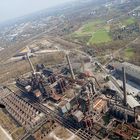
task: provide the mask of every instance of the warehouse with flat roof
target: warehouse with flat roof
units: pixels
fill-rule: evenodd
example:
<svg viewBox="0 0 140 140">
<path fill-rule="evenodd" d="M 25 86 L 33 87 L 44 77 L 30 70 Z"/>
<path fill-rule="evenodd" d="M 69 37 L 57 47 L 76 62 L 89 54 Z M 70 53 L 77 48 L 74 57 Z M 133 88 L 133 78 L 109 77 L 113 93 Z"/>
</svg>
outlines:
<svg viewBox="0 0 140 140">
<path fill-rule="evenodd" d="M 137 83 L 138 85 L 140 82 L 140 67 L 130 63 L 126 62 L 121 63 L 119 62 L 115 62 L 111 65 L 113 65 L 117 73 L 118 72 L 120 74 L 122 74 L 122 67 L 126 68 L 125 69 L 126 74 L 127 78 L 128 79 L 133 82 Z"/>
</svg>

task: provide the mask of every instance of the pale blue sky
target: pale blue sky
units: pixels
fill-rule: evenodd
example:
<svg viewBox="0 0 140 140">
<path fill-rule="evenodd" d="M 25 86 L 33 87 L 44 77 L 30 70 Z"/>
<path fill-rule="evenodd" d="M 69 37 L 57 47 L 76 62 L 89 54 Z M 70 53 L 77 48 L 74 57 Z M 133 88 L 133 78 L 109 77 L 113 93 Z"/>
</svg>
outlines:
<svg viewBox="0 0 140 140">
<path fill-rule="evenodd" d="M 25 15 L 29 13 L 30 13 L 40 10 L 50 7 L 66 2 L 70 1 L 72 0 L 0 0 L 0 22 L 3 21 L 17 17 Z"/>
</svg>

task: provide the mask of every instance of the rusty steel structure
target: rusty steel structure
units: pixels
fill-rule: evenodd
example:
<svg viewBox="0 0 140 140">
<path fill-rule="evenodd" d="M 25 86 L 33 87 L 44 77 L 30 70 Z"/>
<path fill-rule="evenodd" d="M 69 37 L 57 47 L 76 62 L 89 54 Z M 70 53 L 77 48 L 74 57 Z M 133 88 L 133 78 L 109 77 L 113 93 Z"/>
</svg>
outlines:
<svg viewBox="0 0 140 140">
<path fill-rule="evenodd" d="M 33 72 L 29 76 L 25 78 L 20 78 L 16 79 L 16 84 L 24 96 L 29 95 L 27 98 L 22 99 L 21 94 L 16 94 L 11 91 L 7 91 L 10 92 L 0 100 L 6 107 L 7 111 L 14 117 L 17 122 L 28 130 L 32 131 L 32 133 L 45 123 L 50 118 L 61 125 L 67 128 L 72 132 L 77 135 L 84 140 L 90 140 L 95 138 L 102 139 L 108 136 L 108 128 L 101 123 L 104 120 L 100 121 L 104 114 L 105 116 L 108 111 L 112 117 L 118 118 L 126 122 L 133 121 L 134 117 L 134 112 L 127 107 L 127 104 L 126 95 L 127 97 L 125 84 L 126 82 L 125 71 L 123 68 L 124 74 L 124 98 L 122 99 L 124 102 L 124 106 L 116 104 L 112 98 L 110 99 L 103 95 L 101 95 L 102 89 L 95 76 L 89 74 L 83 73 L 81 77 L 79 77 L 75 74 L 74 74 L 70 59 L 67 54 L 66 57 L 69 69 L 69 73 L 65 74 L 57 68 L 55 68 L 55 72 L 50 68 L 46 68 L 43 64 L 39 64 L 35 70 L 29 57 L 27 56 L 28 59 Z M 27 138 L 31 134 L 29 133 L 23 137 L 23 139 Z M 104 135 L 100 137 L 100 131 Z M 32 98 L 27 99 L 30 95 Z M 31 101 L 29 104 L 29 100 Z"/>
<path fill-rule="evenodd" d="M 95 83 L 91 80 L 86 79 L 86 75 L 85 74 L 85 79 L 80 79 L 76 77 L 74 79 L 73 76 L 69 77 L 71 76 L 64 75 L 59 72 L 56 73 L 53 73 L 48 76 L 41 76 L 36 73 L 38 75 L 32 75 L 34 78 L 31 77 L 30 79 L 26 86 L 30 85 L 32 88 L 35 84 L 39 85 L 41 83 L 42 86 L 45 92 L 45 95 L 47 95 L 47 99 L 51 98 L 56 101 L 61 103 L 61 99 L 65 94 L 68 90 L 73 88 L 76 86 L 80 87 L 79 91 L 77 93 L 73 98 L 77 98 L 77 99 L 81 96 L 85 95 L 84 99 L 85 98 L 89 99 L 86 101 L 87 111 L 85 112 L 92 114 L 93 112 L 92 107 L 93 109 L 93 100 L 96 95 L 97 97 L 98 92 L 95 89 Z M 86 119 L 86 115 L 85 113 L 85 118 L 83 121 L 83 123 L 85 119 L 85 127 L 81 128 L 83 127 L 80 128 L 80 124 L 76 129 L 76 125 L 74 126 L 73 122 L 72 122 L 66 119 L 69 119 L 64 117 L 65 116 L 61 116 L 56 112 L 51 110 L 47 107 L 37 100 L 35 100 L 32 105 L 38 110 L 41 112 L 42 112 L 47 116 L 51 116 L 55 121 L 64 126 L 70 130 L 84 140 L 89 140 L 94 136 L 97 134 L 90 130 L 92 129 L 95 124 L 97 124 L 94 120 L 93 122 L 93 118 L 91 117 L 88 119 Z M 98 86 L 99 88 L 100 86 L 95 78 L 96 77 L 89 77 L 94 79 Z M 29 82 L 34 83 L 36 83 L 34 84 L 29 84 Z M 79 104 L 77 101 L 78 105 L 82 107 L 83 106 Z M 38 86 L 37 87 L 38 90 L 40 86 Z M 98 135 L 95 137 L 99 137 L 101 139 Z M 100 126 L 101 128 L 103 127 L 101 126 Z"/>
<path fill-rule="evenodd" d="M 127 140 L 134 139 L 140 140 L 138 139 L 140 139 L 139 130 L 135 128 L 131 125 L 130 124 L 126 124 L 119 123 L 119 122 L 118 120 L 118 122 L 119 124 L 118 124 L 116 128 L 113 129 L 113 132 Z"/>
<path fill-rule="evenodd" d="M 42 119 L 40 115 L 42 113 L 39 111 L 30 104 L 22 99 L 16 95 L 12 93 L 7 96 L 1 99 L 1 102 L 5 105 L 6 109 L 12 116 L 13 117 L 15 118 L 20 125 L 24 127 L 28 130 L 34 128 L 41 120 Z"/>
<path fill-rule="evenodd" d="M 72 132 L 78 136 L 83 140 L 91 140 L 95 135 L 98 139 L 102 139 L 103 138 L 98 135 L 93 131 L 91 130 L 93 129 L 89 129 L 89 125 L 88 128 L 84 129 L 86 128 L 78 128 L 74 127 L 77 126 L 66 119 L 68 118 L 64 118 L 66 117 L 60 115 L 55 111 L 54 111 L 40 103 L 36 101 L 36 103 L 35 101 L 32 105 L 45 114 L 45 115 L 50 117 L 58 123 L 67 128 Z M 90 128 L 94 128 L 94 126 L 98 125 L 102 130 L 102 126 L 99 126 L 99 124 L 95 122 L 91 122 L 93 123 L 90 127 Z"/>
</svg>

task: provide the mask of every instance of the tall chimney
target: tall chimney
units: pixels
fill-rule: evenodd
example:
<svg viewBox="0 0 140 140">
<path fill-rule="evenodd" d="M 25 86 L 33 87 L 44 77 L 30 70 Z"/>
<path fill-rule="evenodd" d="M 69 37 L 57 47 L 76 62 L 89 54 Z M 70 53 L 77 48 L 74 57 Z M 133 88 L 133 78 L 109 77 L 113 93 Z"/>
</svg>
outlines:
<svg viewBox="0 0 140 140">
<path fill-rule="evenodd" d="M 123 87 L 124 99 L 124 106 L 128 105 L 127 104 L 127 98 L 126 85 L 126 77 L 125 68 L 123 66 L 122 70 L 123 74 Z"/>
<path fill-rule="evenodd" d="M 66 58 L 68 63 L 71 74 L 72 79 L 75 80 L 75 76 L 73 70 L 70 60 L 68 54 L 66 54 Z"/>
</svg>

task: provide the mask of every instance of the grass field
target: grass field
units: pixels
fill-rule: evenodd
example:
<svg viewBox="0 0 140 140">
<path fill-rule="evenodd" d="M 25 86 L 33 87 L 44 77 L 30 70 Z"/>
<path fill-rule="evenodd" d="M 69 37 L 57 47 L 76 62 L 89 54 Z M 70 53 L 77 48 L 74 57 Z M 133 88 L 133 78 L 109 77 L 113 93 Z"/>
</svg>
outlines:
<svg viewBox="0 0 140 140">
<path fill-rule="evenodd" d="M 90 44 L 95 44 L 107 42 L 111 41 L 111 38 L 108 33 L 105 29 L 101 29 L 99 30 L 98 30 L 94 33 L 89 41 Z"/>
<path fill-rule="evenodd" d="M 102 20 L 96 20 L 98 21 L 89 22 L 85 24 L 77 31 L 70 35 L 73 36 L 71 37 L 78 38 L 88 36 L 89 36 L 89 41 L 87 41 L 87 44 L 93 45 L 91 44 L 97 44 L 111 41 L 112 40 L 108 33 L 110 29 L 109 26 L 107 26 L 106 22 Z"/>
<path fill-rule="evenodd" d="M 81 28 L 81 32 L 84 33 L 86 32 L 87 34 L 87 32 L 90 33 L 94 32 L 95 31 L 99 28 L 100 28 L 101 24 L 103 24 L 104 21 L 100 20 L 96 20 L 98 21 L 90 22 L 86 24 Z"/>
<path fill-rule="evenodd" d="M 133 48 L 128 48 L 126 49 L 125 50 L 125 58 L 127 59 L 131 59 L 134 55 Z"/>
<path fill-rule="evenodd" d="M 133 18 L 129 18 L 127 19 L 122 21 L 122 25 L 123 24 L 126 26 L 130 25 L 135 23 L 135 19 Z"/>
</svg>

